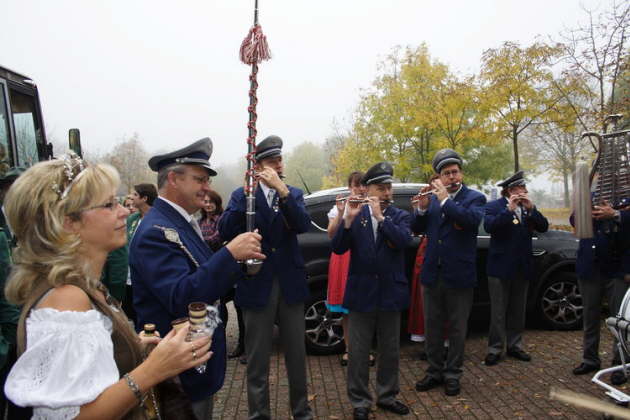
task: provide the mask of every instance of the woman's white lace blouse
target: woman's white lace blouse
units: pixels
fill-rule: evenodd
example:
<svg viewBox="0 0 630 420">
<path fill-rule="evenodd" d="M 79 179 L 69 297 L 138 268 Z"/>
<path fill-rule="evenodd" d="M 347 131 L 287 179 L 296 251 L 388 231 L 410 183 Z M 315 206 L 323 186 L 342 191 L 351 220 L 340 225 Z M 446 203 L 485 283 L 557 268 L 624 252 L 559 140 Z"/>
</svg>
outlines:
<svg viewBox="0 0 630 420">
<path fill-rule="evenodd" d="M 27 349 L 17 361 L 10 372 L 5 385 L 5 395 L 17 405 L 34 407 L 34 419 L 73 419 L 79 414 L 80 406 L 93 401 L 107 388 L 119 380 L 119 373 L 114 359 L 111 320 L 95 309 L 84 312 L 60 311 L 51 308 L 33 309 L 26 321 Z"/>
</svg>

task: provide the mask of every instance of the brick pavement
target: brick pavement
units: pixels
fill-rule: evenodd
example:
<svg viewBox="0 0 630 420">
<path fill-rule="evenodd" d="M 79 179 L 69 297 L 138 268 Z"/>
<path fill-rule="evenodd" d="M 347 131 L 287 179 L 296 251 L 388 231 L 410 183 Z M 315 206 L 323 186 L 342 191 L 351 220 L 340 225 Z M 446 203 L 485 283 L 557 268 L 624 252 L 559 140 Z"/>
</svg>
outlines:
<svg viewBox="0 0 630 420">
<path fill-rule="evenodd" d="M 495 366 L 487 367 L 482 363 L 486 353 L 486 337 L 483 325 L 478 323 L 467 341 L 461 394 L 456 397 L 446 397 L 441 387 L 425 393 L 415 392 L 415 384 L 424 374 L 428 362 L 416 360 L 418 346 L 405 340 L 401 343 L 400 383 L 401 387 L 400 399 L 411 407 L 411 415 L 400 417 L 375 408 L 372 415 L 374 419 L 447 419 L 579 418 L 596 419 L 601 416 L 548 399 L 549 390 L 552 386 L 592 395 L 601 398 L 605 397 L 603 390 L 590 382 L 591 375 L 577 377 L 571 374 L 571 370 L 581 359 L 581 331 L 565 332 L 527 329 L 524 339 L 527 350 L 534 359 L 528 363 L 507 359 Z M 340 366 L 338 355 L 328 356 L 308 356 L 309 399 L 316 418 L 332 420 L 352 419 L 352 410 L 346 394 L 345 368 Z M 234 359 L 228 361 L 225 385 L 215 398 L 214 419 L 237 420 L 247 419 L 246 367 Z M 273 419 L 290 419 L 288 404 L 288 386 L 283 358 L 275 342 L 270 369 L 270 393 Z M 609 362 L 612 337 L 608 330 L 602 330 L 601 356 L 604 363 Z M 232 309 L 228 327 L 228 350 L 236 346 L 235 314 Z M 375 367 L 370 369 L 371 388 L 374 396 Z"/>
</svg>

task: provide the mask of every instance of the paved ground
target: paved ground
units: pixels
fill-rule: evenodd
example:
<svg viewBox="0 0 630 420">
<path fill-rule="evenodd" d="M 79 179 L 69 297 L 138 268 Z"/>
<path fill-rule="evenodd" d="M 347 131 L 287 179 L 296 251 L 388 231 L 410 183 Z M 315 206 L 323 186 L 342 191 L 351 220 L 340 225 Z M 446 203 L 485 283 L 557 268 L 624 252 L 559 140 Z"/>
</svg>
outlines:
<svg viewBox="0 0 630 420">
<path fill-rule="evenodd" d="M 405 341 L 401 343 L 400 399 L 410 406 L 412 413 L 404 417 L 393 415 L 376 408 L 372 414 L 374 419 L 418 419 L 449 418 L 460 419 L 565 418 L 588 418 L 595 419 L 601 417 L 586 411 L 553 401 L 548 398 L 550 386 L 585 393 L 601 398 L 605 397 L 603 390 L 590 382 L 590 376 L 578 377 L 572 375 L 571 370 L 580 360 L 581 350 L 581 331 L 564 332 L 529 329 L 525 335 L 526 348 L 534 359 L 528 363 L 508 359 L 495 366 L 487 367 L 482 363 L 485 356 L 486 338 L 483 325 L 476 325 L 467 342 L 461 393 L 458 397 L 446 397 L 440 388 L 424 393 L 417 393 L 414 387 L 417 380 L 423 376 L 427 363 L 416 359 L 418 345 Z M 316 418 L 332 420 L 352 419 L 352 410 L 346 394 L 345 368 L 339 366 L 339 355 L 329 356 L 308 356 L 309 399 Z M 234 359 L 228 361 L 225 385 L 215 398 L 215 419 L 247 419 L 247 404 L 245 366 Z M 272 357 L 270 378 L 272 415 L 274 419 L 291 419 L 288 407 L 288 387 L 283 359 L 276 343 Z M 232 350 L 236 344 L 235 314 L 232 309 L 228 327 L 228 350 Z M 602 360 L 610 361 L 611 334 L 602 329 Z M 371 368 L 372 392 L 374 388 L 375 368 Z M 630 393 L 630 386 L 625 392 Z"/>
</svg>

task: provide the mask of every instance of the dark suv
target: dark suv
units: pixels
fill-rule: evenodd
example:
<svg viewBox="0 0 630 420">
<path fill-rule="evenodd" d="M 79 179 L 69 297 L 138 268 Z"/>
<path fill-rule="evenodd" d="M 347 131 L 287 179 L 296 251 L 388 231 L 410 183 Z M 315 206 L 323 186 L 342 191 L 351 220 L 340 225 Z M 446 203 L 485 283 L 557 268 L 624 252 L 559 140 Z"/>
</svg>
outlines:
<svg viewBox="0 0 630 420">
<path fill-rule="evenodd" d="M 528 302 L 528 317 L 535 317 L 548 328 L 566 330 L 580 328 L 582 316 L 582 301 L 578 288 L 575 272 L 575 261 L 578 242 L 569 232 L 553 230 L 543 234 L 539 234 L 533 239 L 534 275 L 530 283 Z M 312 225 L 309 232 L 299 235 L 298 239 L 305 261 L 311 295 L 310 300 L 305 303 L 306 345 L 309 352 L 313 354 L 329 354 L 343 351 L 342 330 L 339 314 L 331 313 L 326 310 L 325 303 L 327 289 L 329 256 L 331 252 L 330 241 L 325 230 L 328 223 L 327 214 L 334 204 L 337 194 L 348 194 L 348 188 L 337 188 L 316 192 L 305 197 L 305 203 L 312 220 Z M 473 311 L 489 311 L 489 298 L 486 273 L 486 260 L 490 237 L 480 225 L 477 246 L 477 265 L 478 285 L 475 290 Z M 410 200 L 424 184 L 403 183 L 405 184 L 393 184 L 395 207 L 411 211 Z M 420 238 L 414 237 L 406 251 L 406 273 L 410 279 Z"/>
</svg>

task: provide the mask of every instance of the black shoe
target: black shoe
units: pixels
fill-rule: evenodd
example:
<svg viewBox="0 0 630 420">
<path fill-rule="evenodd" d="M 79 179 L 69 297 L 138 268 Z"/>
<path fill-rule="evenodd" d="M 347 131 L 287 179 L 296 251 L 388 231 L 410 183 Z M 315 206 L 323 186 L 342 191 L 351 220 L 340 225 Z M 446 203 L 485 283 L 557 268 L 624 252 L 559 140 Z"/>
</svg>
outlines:
<svg viewBox="0 0 630 420">
<path fill-rule="evenodd" d="M 620 371 L 616 371 L 611 374 L 610 379 L 611 384 L 616 386 L 621 385 L 627 382 L 627 378 L 624 373 L 624 372 Z"/>
<path fill-rule="evenodd" d="M 507 355 L 511 357 L 519 360 L 528 362 L 531 361 L 531 356 L 521 349 L 511 349 L 506 352 Z"/>
<path fill-rule="evenodd" d="M 368 420 L 369 418 L 369 412 L 370 412 L 369 408 L 363 407 L 358 407 L 360 408 L 355 408 L 353 412 L 353 419 L 356 420 Z"/>
<path fill-rule="evenodd" d="M 428 391 L 441 385 L 442 381 L 428 375 L 426 375 L 423 379 L 417 382 L 415 387 L 417 391 L 422 392 Z"/>
<path fill-rule="evenodd" d="M 455 396 L 459 394 L 460 392 L 460 384 L 458 379 L 456 379 L 450 378 L 445 381 L 445 387 L 444 389 L 445 395 L 450 396 Z"/>
<path fill-rule="evenodd" d="M 399 401 L 395 400 L 392 404 L 387 404 L 377 403 L 377 406 L 382 409 L 400 415 L 404 415 L 409 414 L 409 409 L 406 405 Z"/>
<path fill-rule="evenodd" d="M 239 360 L 240 364 L 245 365 L 247 364 L 247 354 L 243 353 L 239 358 Z"/>
<path fill-rule="evenodd" d="M 600 365 L 595 365 L 583 363 L 580 364 L 580 365 L 573 369 L 572 373 L 575 375 L 582 375 L 590 373 L 596 371 L 600 369 Z"/>
<path fill-rule="evenodd" d="M 239 357 L 243 355 L 244 353 L 244 349 L 242 346 L 238 345 L 233 352 L 228 355 L 229 360 L 230 359 Z"/>
<path fill-rule="evenodd" d="M 491 366 L 495 365 L 499 362 L 500 358 L 500 354 L 490 353 L 488 354 L 487 354 L 484 361 L 486 366 Z"/>
</svg>

